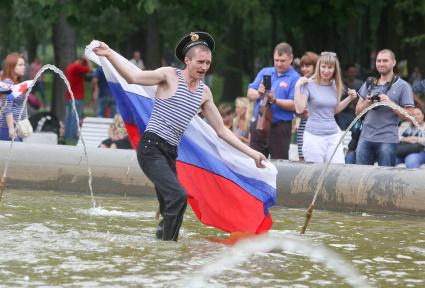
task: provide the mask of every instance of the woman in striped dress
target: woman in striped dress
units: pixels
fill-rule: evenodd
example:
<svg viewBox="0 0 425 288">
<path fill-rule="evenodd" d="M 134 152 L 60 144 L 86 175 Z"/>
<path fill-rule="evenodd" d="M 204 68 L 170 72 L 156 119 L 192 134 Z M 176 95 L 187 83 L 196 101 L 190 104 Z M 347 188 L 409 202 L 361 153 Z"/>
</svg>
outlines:
<svg viewBox="0 0 425 288">
<path fill-rule="evenodd" d="M 1 103 L 0 124 L 0 140 L 9 141 L 13 139 L 20 142 L 23 140 L 17 136 L 14 127 L 14 123 L 27 118 L 27 110 L 25 109 L 22 114 L 20 119 L 18 119 L 22 109 L 25 98 L 23 94 L 13 100 L 4 96 Z M 15 84 L 22 82 L 25 69 L 25 61 L 22 55 L 16 52 L 10 54 L 5 58 L 3 66 L 3 73 L 1 77 L 1 81 L 11 84 Z"/>
<path fill-rule="evenodd" d="M 314 74 L 315 68 L 317 62 L 318 56 L 316 53 L 308 51 L 310 52 L 305 52 L 300 61 L 301 70 L 301 74 L 305 77 L 310 78 Z M 299 160 L 304 162 L 304 157 L 302 152 L 303 142 L 303 136 L 308 116 L 308 110 L 306 109 L 304 113 L 299 115 L 300 119 L 297 131 L 297 141 Z"/>
</svg>

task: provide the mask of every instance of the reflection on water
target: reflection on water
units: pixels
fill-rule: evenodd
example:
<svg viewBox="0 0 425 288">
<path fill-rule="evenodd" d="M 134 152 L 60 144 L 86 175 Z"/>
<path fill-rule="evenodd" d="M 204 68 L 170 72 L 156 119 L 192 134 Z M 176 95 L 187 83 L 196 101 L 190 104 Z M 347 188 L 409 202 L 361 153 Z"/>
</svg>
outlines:
<svg viewBox="0 0 425 288">
<path fill-rule="evenodd" d="M 30 286 L 135 287 L 167 287 L 186 286 L 201 272 L 208 287 L 310 287 L 330 286 L 337 287 L 350 287 L 345 277 L 319 261 L 313 261 L 306 255 L 283 248 L 257 252 L 238 263 L 220 268 L 219 273 L 207 274 L 208 270 L 227 255 L 233 255 L 238 247 L 231 247 L 207 241 L 210 237 L 226 237 L 224 233 L 201 224 L 190 210 L 186 214 L 179 242 L 160 242 L 153 237 L 157 222 L 154 215 L 158 204 L 151 198 L 97 197 L 98 208 L 89 208 L 90 198 L 86 196 L 49 192 L 9 191 L 0 207 L 0 282 L 2 287 Z M 370 285 L 381 287 L 423 287 L 425 283 L 425 225 L 423 218 L 358 214 L 345 214 L 317 210 L 308 234 L 302 237 L 318 251 L 325 246 L 361 275 L 366 276 Z M 295 234 L 304 219 L 304 209 L 287 209 L 275 206 L 271 211 L 275 222 L 270 239 L 287 239 L 288 234 Z"/>
</svg>

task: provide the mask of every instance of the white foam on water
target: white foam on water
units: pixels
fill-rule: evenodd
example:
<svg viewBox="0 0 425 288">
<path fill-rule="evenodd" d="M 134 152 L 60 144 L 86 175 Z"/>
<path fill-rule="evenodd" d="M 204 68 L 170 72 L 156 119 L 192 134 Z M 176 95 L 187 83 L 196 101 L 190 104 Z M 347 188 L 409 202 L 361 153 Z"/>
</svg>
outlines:
<svg viewBox="0 0 425 288">
<path fill-rule="evenodd" d="M 79 273 L 81 272 L 96 271 L 100 270 L 112 272 L 119 272 L 119 271 L 115 265 L 101 261 L 86 260 L 86 261 L 78 257 L 72 256 L 70 256 L 63 259 L 63 263 L 59 264 L 58 267 L 64 271 L 75 272 Z"/>
<path fill-rule="evenodd" d="M 234 246 L 225 250 L 219 255 L 209 264 L 203 267 L 200 271 L 196 272 L 180 286 L 189 287 L 205 287 L 209 285 L 208 281 L 211 277 L 216 276 L 230 269 L 247 261 L 249 257 L 274 250 L 278 249 L 284 252 L 290 252 L 299 254 L 309 258 L 310 261 L 322 263 L 329 269 L 333 271 L 339 276 L 345 279 L 345 281 L 354 287 L 371 287 L 364 276 L 360 275 L 352 266 L 332 251 L 322 246 L 307 240 L 298 234 L 291 232 L 281 236 L 264 235 L 253 238 L 240 241 Z"/>
<path fill-rule="evenodd" d="M 407 272 L 397 272 L 389 270 L 381 270 L 383 271 L 379 271 L 375 273 L 381 276 L 391 276 L 402 277 L 408 274 Z"/>
<path fill-rule="evenodd" d="M 55 233 L 54 230 L 51 229 L 47 227 L 40 223 L 35 223 L 31 224 L 22 230 L 30 232 L 44 233 L 42 234 L 51 233 Z"/>
<path fill-rule="evenodd" d="M 298 282 L 304 282 L 310 279 L 310 277 L 311 273 L 305 273 L 309 271 L 305 271 L 302 273 L 302 277 L 301 277 L 295 280 Z"/>
<path fill-rule="evenodd" d="M 151 219 L 155 218 L 156 214 L 155 212 L 130 212 L 115 210 L 109 210 L 104 208 L 100 206 L 88 209 L 79 209 L 78 208 L 77 213 L 83 214 L 91 216 L 108 217 L 134 218 L 151 218 Z"/>
<path fill-rule="evenodd" d="M 396 257 L 400 259 L 412 259 L 412 257 L 405 255 L 397 254 L 397 256 Z"/>
<path fill-rule="evenodd" d="M 345 250 L 352 251 L 357 250 L 357 246 L 353 244 L 330 244 L 328 245 L 334 247 L 339 248 L 343 248 Z"/>
<path fill-rule="evenodd" d="M 400 261 L 389 258 L 380 257 L 376 257 L 372 259 L 374 260 L 373 261 L 377 262 L 386 263 L 400 263 Z"/>
<path fill-rule="evenodd" d="M 21 208 L 25 206 L 19 205 L 9 204 L 5 204 L 5 207 L 12 208 Z"/>
<path fill-rule="evenodd" d="M 314 284 L 315 284 L 319 286 L 331 286 L 333 283 L 331 281 L 318 279 L 319 280 L 314 280 L 310 282 Z"/>
<path fill-rule="evenodd" d="M 373 263 L 375 262 L 369 259 L 365 258 L 366 259 L 362 259 L 363 262 L 368 263 Z"/>
<path fill-rule="evenodd" d="M 417 279 L 405 279 L 402 281 L 410 283 L 423 283 L 424 281 L 425 280 Z"/>
<path fill-rule="evenodd" d="M 414 246 L 411 246 L 407 248 L 407 250 L 421 255 L 425 256 L 425 249 Z"/>
</svg>

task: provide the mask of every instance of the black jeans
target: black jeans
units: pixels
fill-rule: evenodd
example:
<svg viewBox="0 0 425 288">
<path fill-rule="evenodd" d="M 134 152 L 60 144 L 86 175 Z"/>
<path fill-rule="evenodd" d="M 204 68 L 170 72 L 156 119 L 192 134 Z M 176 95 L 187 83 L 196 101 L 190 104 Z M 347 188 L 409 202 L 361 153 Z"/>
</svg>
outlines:
<svg viewBox="0 0 425 288">
<path fill-rule="evenodd" d="M 143 136 L 139 144 L 137 156 L 139 164 L 146 176 L 153 182 L 159 203 L 162 219 L 160 223 L 156 234 L 159 239 L 164 240 L 172 240 L 177 241 L 180 228 L 183 220 L 183 216 L 187 205 L 187 197 L 186 192 L 178 180 L 176 170 L 177 147 L 169 144 L 163 139 L 155 134 L 147 131 Z"/>
<path fill-rule="evenodd" d="M 252 122 L 250 128 L 251 136 L 250 147 L 259 152 L 263 154 L 267 157 L 270 155 L 271 159 L 289 159 L 289 150 L 291 138 L 292 121 L 281 121 L 276 123 L 272 123 L 269 138 L 263 138 L 256 130 L 256 122 Z"/>
</svg>

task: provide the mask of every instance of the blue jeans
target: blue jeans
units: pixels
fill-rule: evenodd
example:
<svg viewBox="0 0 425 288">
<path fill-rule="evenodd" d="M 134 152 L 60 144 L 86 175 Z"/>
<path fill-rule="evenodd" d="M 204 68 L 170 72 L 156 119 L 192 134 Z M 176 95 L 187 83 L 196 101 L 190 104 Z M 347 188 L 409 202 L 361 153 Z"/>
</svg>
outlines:
<svg viewBox="0 0 425 288">
<path fill-rule="evenodd" d="M 44 84 L 44 81 L 42 81 L 38 80 L 35 84 L 32 90 L 33 94 L 34 93 L 37 91 L 39 92 L 41 97 L 42 103 L 44 105 L 48 104 L 47 103 L 46 100 Z"/>
<path fill-rule="evenodd" d="M 72 108 L 72 100 L 67 100 L 66 103 L 66 112 L 64 121 L 65 129 L 65 140 L 78 140 L 78 136 L 77 134 L 78 128 L 76 120 L 76 115 Z M 75 100 L 76 109 L 80 120 L 82 120 L 83 105 L 83 101 L 81 100 Z"/>
<path fill-rule="evenodd" d="M 379 166 L 395 166 L 396 162 L 396 153 L 397 143 L 385 143 L 373 142 L 367 141 L 361 138 L 360 139 L 356 151 L 356 164 L 373 165 L 377 161 Z"/>
<path fill-rule="evenodd" d="M 412 153 L 406 156 L 404 159 L 397 157 L 397 164 L 405 162 L 406 168 L 421 168 L 419 167 L 423 164 L 425 164 L 425 152 L 423 151 L 422 151 L 418 153 Z"/>
<path fill-rule="evenodd" d="M 347 151 L 347 152 L 345 156 L 345 163 L 348 164 L 356 164 L 356 152 L 351 150 Z"/>
<path fill-rule="evenodd" d="M 115 116 L 116 112 L 116 106 L 113 97 L 109 95 L 105 95 L 107 96 L 100 97 L 97 99 L 96 112 L 96 116 L 99 117 L 106 117 L 106 110 L 108 106 L 110 110 L 110 114 L 109 117 L 112 118 Z"/>
<path fill-rule="evenodd" d="M 11 141 L 11 139 L 9 137 L 9 129 L 6 127 L 0 127 L 0 140 L 3 141 Z M 14 141 L 17 142 L 22 142 L 22 138 L 21 138 L 17 136 Z"/>
</svg>

